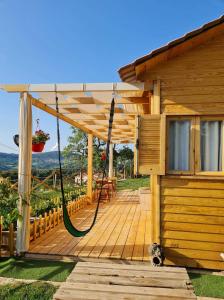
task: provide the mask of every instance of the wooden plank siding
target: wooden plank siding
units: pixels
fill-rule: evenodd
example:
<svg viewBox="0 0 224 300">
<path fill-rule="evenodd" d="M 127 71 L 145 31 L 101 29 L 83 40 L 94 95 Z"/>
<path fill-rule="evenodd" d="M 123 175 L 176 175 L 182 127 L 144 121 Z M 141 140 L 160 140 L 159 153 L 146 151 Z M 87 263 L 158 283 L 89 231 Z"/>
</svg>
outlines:
<svg viewBox="0 0 224 300">
<path fill-rule="evenodd" d="M 161 243 L 165 250 L 166 264 L 172 264 L 191 267 L 199 267 L 217 269 L 224 269 L 224 263 L 219 254 L 224 251 L 224 183 L 220 180 L 206 180 L 171 178 L 163 176 L 161 182 L 161 226 L 162 230 L 161 239 Z"/>
<path fill-rule="evenodd" d="M 210 174 L 209 178 L 205 176 L 207 174 L 197 173 L 196 158 L 197 151 L 194 148 L 193 153 L 195 161 L 192 167 L 192 176 L 178 174 L 170 176 L 166 168 L 166 176 L 161 176 L 160 188 L 161 226 L 161 243 L 165 250 L 166 259 L 164 264 L 173 265 L 217 269 L 224 269 L 224 263 L 219 254 L 224 251 L 224 187 L 223 174 Z M 198 116 L 218 116 L 224 119 L 224 34 L 222 33 L 194 48 L 172 59 L 168 57 L 166 61 L 150 68 L 146 64 L 143 66 L 145 71 L 139 74 L 138 80 L 149 82 L 160 79 L 160 107 L 161 113 L 167 117 Z M 193 132 L 196 133 L 195 127 Z M 194 137 L 192 138 L 198 143 Z"/>
<path fill-rule="evenodd" d="M 218 37 L 209 41 L 186 53 L 152 69 L 141 78 L 143 81 L 153 80 L 156 78 L 160 78 L 161 86 L 161 112 L 170 115 L 194 115 L 217 114 L 224 114 L 224 34 Z"/>
</svg>

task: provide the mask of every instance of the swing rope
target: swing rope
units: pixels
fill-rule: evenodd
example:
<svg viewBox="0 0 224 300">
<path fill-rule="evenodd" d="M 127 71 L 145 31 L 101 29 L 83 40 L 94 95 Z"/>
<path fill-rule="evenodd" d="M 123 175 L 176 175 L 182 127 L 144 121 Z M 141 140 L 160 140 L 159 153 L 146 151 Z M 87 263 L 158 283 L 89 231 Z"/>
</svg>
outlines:
<svg viewBox="0 0 224 300">
<path fill-rule="evenodd" d="M 63 217 L 65 227 L 70 234 L 75 237 L 82 237 L 86 235 L 93 227 L 94 226 L 96 221 L 99 208 L 100 200 L 102 194 L 104 177 L 105 178 L 106 177 L 106 173 L 107 169 L 109 153 L 109 146 L 111 141 L 112 125 L 113 125 L 114 109 L 115 103 L 114 98 L 112 99 L 110 111 L 109 125 L 107 141 L 106 150 L 106 159 L 104 163 L 103 173 L 100 191 L 98 197 L 97 204 L 94 216 L 92 223 L 88 229 L 84 230 L 79 230 L 75 228 L 71 221 L 68 213 L 66 201 L 64 191 L 63 174 L 62 170 L 61 155 L 60 134 L 59 117 L 59 111 L 58 100 L 57 91 L 54 92 L 56 92 L 56 96 L 55 98 L 56 102 L 57 120 L 57 133 L 58 151 L 59 173 L 62 199 Z"/>
</svg>

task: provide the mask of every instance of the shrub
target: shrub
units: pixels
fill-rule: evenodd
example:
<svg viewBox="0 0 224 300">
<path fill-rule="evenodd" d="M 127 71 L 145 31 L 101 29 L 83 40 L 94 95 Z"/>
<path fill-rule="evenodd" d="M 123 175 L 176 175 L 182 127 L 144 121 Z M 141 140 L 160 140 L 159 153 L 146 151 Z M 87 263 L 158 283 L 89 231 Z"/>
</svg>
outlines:
<svg viewBox="0 0 224 300">
<path fill-rule="evenodd" d="M 7 230 L 10 223 L 14 223 L 15 224 L 17 219 L 19 215 L 17 207 L 18 195 L 16 191 L 12 189 L 11 184 L 7 181 L 3 181 L 5 182 L 0 183 L 0 216 L 4 216 L 3 228 Z"/>
</svg>

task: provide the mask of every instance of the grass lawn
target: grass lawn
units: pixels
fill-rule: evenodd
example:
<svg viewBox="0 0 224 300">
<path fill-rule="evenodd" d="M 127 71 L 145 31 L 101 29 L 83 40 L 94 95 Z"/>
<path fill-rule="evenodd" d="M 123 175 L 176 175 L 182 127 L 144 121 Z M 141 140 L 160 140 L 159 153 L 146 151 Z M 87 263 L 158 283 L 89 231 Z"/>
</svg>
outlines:
<svg viewBox="0 0 224 300">
<path fill-rule="evenodd" d="M 62 282 L 60 281 L 65 281 L 68 276 L 71 272 L 75 265 L 75 262 L 61 262 L 55 261 L 33 260 L 28 260 L 16 258 L 5 259 L 1 258 L 0 261 L 0 276 L 5 277 L 23 279 L 32 279 L 48 281 L 48 280 Z"/>
<path fill-rule="evenodd" d="M 194 287 L 195 293 L 198 296 L 211 297 L 224 299 L 224 276 L 220 276 L 203 274 L 199 274 L 189 273 L 189 276 L 191 280 Z"/>
<path fill-rule="evenodd" d="M 136 190 L 140 188 L 141 187 L 149 187 L 150 185 L 149 177 L 140 177 L 142 178 L 137 178 L 122 180 L 117 182 L 117 189 L 118 191 L 121 190 L 129 189 Z"/>
<path fill-rule="evenodd" d="M 0 287 L 0 299 L 3 300 L 51 300 L 57 288 L 54 286 L 50 284 L 42 282 L 36 282 L 34 283 L 26 284 L 20 283 L 12 284 L 1 286 Z"/>
</svg>

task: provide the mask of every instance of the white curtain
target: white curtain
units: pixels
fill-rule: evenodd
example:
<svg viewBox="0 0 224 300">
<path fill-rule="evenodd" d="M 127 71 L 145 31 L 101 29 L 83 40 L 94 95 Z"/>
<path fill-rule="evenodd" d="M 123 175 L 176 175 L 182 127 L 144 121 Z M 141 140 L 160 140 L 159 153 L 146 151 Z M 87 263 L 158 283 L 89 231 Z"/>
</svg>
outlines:
<svg viewBox="0 0 224 300">
<path fill-rule="evenodd" d="M 20 217 L 17 223 L 17 232 L 16 249 L 18 253 L 26 252 L 29 248 L 29 242 L 30 234 L 29 230 L 30 224 L 30 203 L 31 181 L 32 155 L 32 105 L 30 97 L 27 93 L 21 93 L 20 100 L 19 126 L 19 155 L 18 178 L 18 185 L 19 201 L 18 206 Z"/>
<path fill-rule="evenodd" d="M 222 169 L 222 133 L 222 121 L 202 121 L 201 124 L 201 170 L 204 171 L 221 171 Z"/>
<path fill-rule="evenodd" d="M 190 154 L 189 156 L 190 142 L 190 127 L 191 121 L 187 120 L 183 120 L 179 121 L 170 121 L 169 132 L 169 170 L 181 171 L 185 171 L 189 170 L 189 160 Z"/>
</svg>

